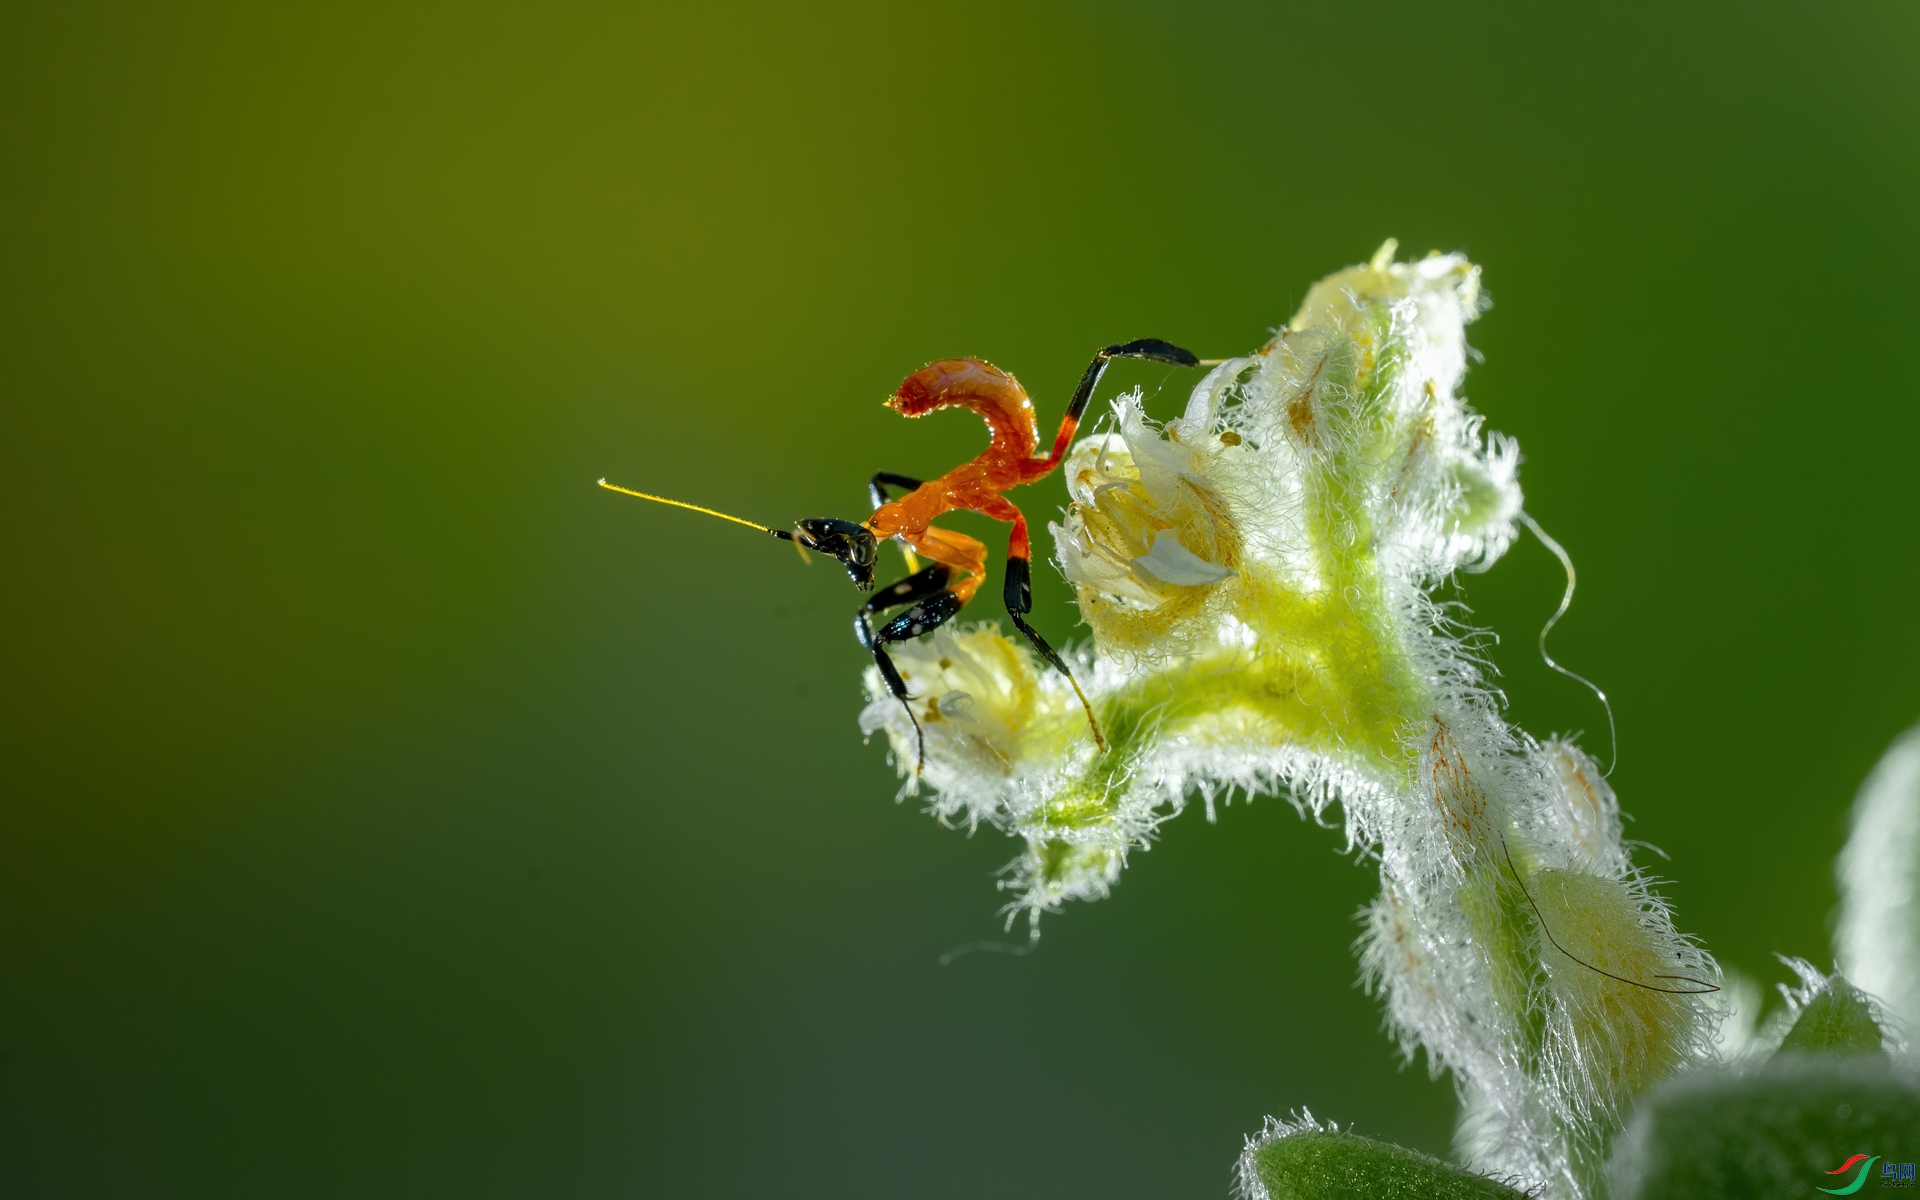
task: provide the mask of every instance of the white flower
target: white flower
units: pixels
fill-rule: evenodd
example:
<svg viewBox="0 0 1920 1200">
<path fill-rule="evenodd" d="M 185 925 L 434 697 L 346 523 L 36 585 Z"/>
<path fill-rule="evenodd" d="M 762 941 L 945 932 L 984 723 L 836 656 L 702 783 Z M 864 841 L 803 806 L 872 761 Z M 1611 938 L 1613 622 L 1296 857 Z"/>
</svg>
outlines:
<svg viewBox="0 0 1920 1200">
<path fill-rule="evenodd" d="M 1390 242 L 1370 261 L 1316 283 L 1293 321 L 1257 352 L 1221 363 L 1198 384 L 1182 416 L 1155 426 L 1136 392 L 1113 402 L 1114 429 L 1081 439 L 1065 462 L 1071 507 L 1051 531 L 1097 653 L 1068 656 L 1109 737 L 1110 752 L 1096 752 L 1067 681 L 990 627 L 944 632 L 894 651 L 926 731 L 926 777 L 936 815 L 995 825 L 1026 842 L 1007 884 L 1029 917 L 1110 891 L 1131 855 L 1195 794 L 1213 809 L 1235 793 L 1283 796 L 1318 818 L 1339 801 L 1350 841 L 1378 861 L 1382 885 L 1361 944 L 1363 978 L 1383 997 L 1391 1031 L 1408 1055 L 1421 1048 L 1435 1071 L 1452 1071 L 1468 1107 L 1460 1144 L 1475 1166 L 1569 1197 L 1597 1187 L 1598 1150 L 1635 1090 L 1709 1054 L 1718 1009 L 1701 997 L 1719 976 L 1711 960 L 1680 937 L 1624 850 L 1616 798 L 1584 753 L 1563 740 L 1537 744 L 1505 722 L 1500 699 L 1430 593 L 1453 572 L 1486 568 L 1512 543 L 1521 514 L 1517 445 L 1487 432 L 1459 394 L 1468 355 L 1464 327 L 1482 310 L 1478 269 L 1458 254 L 1397 264 Z M 863 730 L 887 730 L 903 773 L 912 771 L 912 725 L 872 671 Z"/>
<path fill-rule="evenodd" d="M 1236 433 L 1197 427 L 1203 419 L 1169 424 L 1164 435 L 1146 422 L 1136 393 L 1115 403 L 1120 432 L 1087 438 L 1076 445 L 1064 466 L 1072 502 L 1064 525 L 1052 524 L 1061 569 L 1072 583 L 1101 653 L 1161 655 L 1190 647 L 1207 635 L 1222 609 L 1219 586 L 1237 578 L 1243 550 L 1225 486 L 1234 459 L 1247 457 Z"/>
<path fill-rule="evenodd" d="M 930 637 L 897 645 L 890 652 L 908 689 L 926 744 L 925 781 L 937 790 L 943 815 L 967 811 L 970 823 L 995 819 L 1002 784 L 1028 761 L 1063 753 L 1075 721 L 1084 728 L 1085 717 L 1068 684 L 1054 672 L 1042 669 L 1026 649 L 1008 640 L 994 624 L 938 628 Z M 862 733 L 887 732 L 903 769 L 910 771 L 918 752 L 917 736 L 900 702 L 891 695 L 875 668 L 867 669 L 868 704 L 861 716 Z"/>
</svg>

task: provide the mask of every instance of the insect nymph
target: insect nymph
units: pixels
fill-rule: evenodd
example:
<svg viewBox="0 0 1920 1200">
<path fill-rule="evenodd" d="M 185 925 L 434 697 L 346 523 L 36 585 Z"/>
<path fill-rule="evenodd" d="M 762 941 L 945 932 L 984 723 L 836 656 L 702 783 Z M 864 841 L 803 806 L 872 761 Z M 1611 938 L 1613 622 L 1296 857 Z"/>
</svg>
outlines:
<svg viewBox="0 0 1920 1200">
<path fill-rule="evenodd" d="M 980 359 L 962 358 L 937 361 L 908 376 L 886 403 L 905 417 L 918 417 L 952 405 L 970 409 L 985 419 L 992 437 L 987 448 L 972 460 L 929 482 L 890 472 L 877 472 L 868 483 L 873 512 L 863 523 L 822 517 L 798 520 L 791 530 L 771 528 L 712 510 L 600 482 L 611 490 L 719 516 L 837 559 L 862 591 L 873 590 L 878 543 L 896 537 L 914 556 L 930 563 L 880 590 L 855 613 L 856 636 L 872 657 L 891 694 L 903 704 L 918 736 L 920 765 L 924 765 L 924 737 L 906 685 L 886 647 L 926 634 L 952 619 L 973 597 L 987 576 L 987 548 L 979 540 L 931 524 L 949 511 L 971 511 L 1011 524 L 1003 596 L 1010 618 L 1039 655 L 1068 679 L 1082 703 L 1097 746 L 1105 750 L 1105 741 L 1091 704 L 1064 660 L 1025 619 L 1031 608 L 1031 543 L 1025 514 L 1002 494 L 1010 488 L 1044 479 L 1064 460 L 1085 409 L 1110 360 L 1128 358 L 1188 367 L 1204 365 L 1192 353 L 1154 338 L 1105 347 L 1093 358 L 1071 398 L 1050 451 L 1042 458 L 1033 405 L 1016 378 Z M 888 489 L 904 490 L 898 498 L 889 498 Z"/>
</svg>

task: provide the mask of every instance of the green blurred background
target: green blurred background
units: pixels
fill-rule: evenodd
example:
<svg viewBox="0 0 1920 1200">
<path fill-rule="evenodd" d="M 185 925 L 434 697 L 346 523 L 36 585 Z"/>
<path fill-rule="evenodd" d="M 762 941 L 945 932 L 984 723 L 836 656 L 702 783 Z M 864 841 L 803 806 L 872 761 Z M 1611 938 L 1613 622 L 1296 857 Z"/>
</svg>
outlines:
<svg viewBox="0 0 1920 1200">
<path fill-rule="evenodd" d="M 1016 372 L 1052 414 L 1098 344 L 1155 335 L 1219 356 L 1256 347 L 1313 281 L 1398 235 L 1404 250 L 1467 249 L 1493 297 L 1468 395 L 1525 449 L 1528 506 L 1574 553 L 1583 591 L 1554 648 L 1614 695 L 1623 754 L 1616 781 L 1681 917 L 1729 965 L 1774 981 L 1774 950 L 1826 958 L 1831 869 L 1852 791 L 1889 738 L 1920 714 L 1916 325 L 1920 323 L 1920 11 L 1911 6 L 876 6 L 872 8 L 8 5 L 0 11 L 0 491 L 4 498 L 4 789 L 0 850 L 0 1172 L 15 1196 L 1221 1196 L 1242 1135 L 1295 1106 L 1434 1152 L 1448 1145 L 1451 1089 L 1397 1063 L 1349 953 L 1375 875 L 1277 800 L 1179 819 L 1108 900 L 1053 918 L 1035 955 L 942 953 L 999 933 L 994 873 L 1014 845 L 948 831 L 901 803 L 882 746 L 861 744 L 851 587 L 738 529 L 597 492 L 600 475 L 770 521 L 861 512 L 869 472 L 938 472 L 982 443 L 969 418 L 900 422 L 877 402 L 927 359 L 978 354 Z M 1464 593 L 1493 627 L 1515 718 L 1533 732 L 1606 728 L 1593 699 L 1539 666 L 1532 639 L 1562 586 L 1552 558 L 1528 542 Z M 1038 625 L 1057 640 L 1078 636 L 1065 583 L 1041 569 Z M 1140 383 L 1172 414 L 1191 378 L 1130 363 L 1101 394 Z M 1065 502 L 1055 479 L 1023 500 L 1037 517 Z"/>
</svg>

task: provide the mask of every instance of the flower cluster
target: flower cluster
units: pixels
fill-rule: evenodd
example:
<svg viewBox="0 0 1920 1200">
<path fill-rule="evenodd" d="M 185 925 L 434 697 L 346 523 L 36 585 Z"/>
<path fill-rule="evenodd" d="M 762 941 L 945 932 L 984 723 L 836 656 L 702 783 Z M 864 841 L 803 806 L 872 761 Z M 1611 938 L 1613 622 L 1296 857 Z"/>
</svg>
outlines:
<svg viewBox="0 0 1920 1200">
<path fill-rule="evenodd" d="M 1112 429 L 1080 440 L 1066 462 L 1072 506 L 1051 533 L 1094 644 L 1073 663 L 1108 732 L 1109 752 L 1098 752 L 1067 682 L 990 625 L 941 632 L 895 652 L 923 718 L 931 808 L 944 820 L 996 826 L 1023 839 L 1009 920 L 1107 894 L 1134 850 L 1195 796 L 1208 808 L 1239 793 L 1283 796 L 1316 818 L 1338 802 L 1351 845 L 1378 860 L 1381 884 L 1360 949 L 1364 980 L 1380 995 L 1404 1053 L 1423 1046 L 1435 1071 L 1452 1070 L 1465 1107 L 1459 1148 L 1473 1166 L 1572 1197 L 1595 1189 L 1608 1135 L 1636 1091 L 1710 1051 L 1717 967 L 1681 936 L 1622 848 L 1617 801 L 1593 762 L 1571 742 L 1536 742 L 1507 724 L 1460 629 L 1432 592 L 1457 571 L 1486 569 L 1513 541 L 1521 515 L 1517 445 L 1488 432 L 1458 393 L 1468 357 L 1464 328 L 1480 311 L 1479 270 L 1458 254 L 1397 263 L 1391 241 L 1369 261 L 1316 283 L 1295 317 L 1265 346 L 1208 373 L 1179 418 L 1155 425 L 1134 393 L 1114 402 Z M 899 763 L 914 762 L 914 729 L 873 673 L 862 729 L 887 732 Z"/>
</svg>

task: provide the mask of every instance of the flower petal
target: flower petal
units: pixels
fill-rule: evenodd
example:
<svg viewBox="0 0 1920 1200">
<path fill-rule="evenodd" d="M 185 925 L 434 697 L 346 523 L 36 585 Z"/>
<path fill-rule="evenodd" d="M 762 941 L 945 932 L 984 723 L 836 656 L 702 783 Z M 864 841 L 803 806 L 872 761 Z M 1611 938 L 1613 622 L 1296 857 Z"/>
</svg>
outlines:
<svg viewBox="0 0 1920 1200">
<path fill-rule="evenodd" d="M 1133 567 L 1162 582 L 1180 586 L 1205 586 L 1219 582 L 1237 573 L 1232 570 L 1207 561 L 1192 553 L 1174 537 L 1166 536 L 1168 530 L 1160 530 L 1155 533 L 1152 547 L 1148 554 L 1131 559 Z"/>
</svg>

